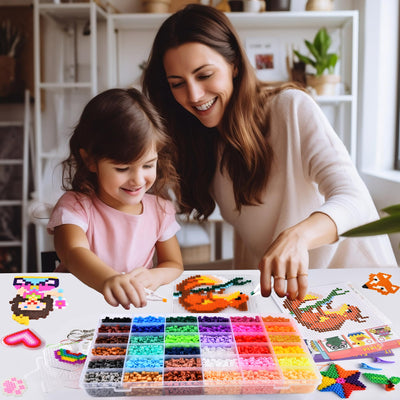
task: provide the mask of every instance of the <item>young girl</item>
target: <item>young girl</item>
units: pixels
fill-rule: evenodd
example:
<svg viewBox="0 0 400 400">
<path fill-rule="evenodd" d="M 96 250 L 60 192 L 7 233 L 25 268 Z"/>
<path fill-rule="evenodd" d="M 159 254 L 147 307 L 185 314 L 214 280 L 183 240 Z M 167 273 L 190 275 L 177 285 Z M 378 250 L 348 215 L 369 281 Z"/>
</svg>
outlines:
<svg viewBox="0 0 400 400">
<path fill-rule="evenodd" d="M 70 156 L 63 163 L 63 187 L 66 191 L 56 204 L 47 227 L 49 232 L 54 235 L 55 248 L 61 263 L 57 271 L 69 271 L 86 284 L 103 294 L 106 301 L 113 306 L 121 305 L 128 310 L 131 303 L 136 307 L 146 306 L 146 288 L 153 290 L 176 279 L 183 271 L 182 257 L 176 236 L 179 226 L 175 218 L 175 209 L 168 196 L 169 189 L 177 193 L 177 178 L 175 170 L 170 161 L 171 143 L 164 131 L 162 122 L 152 106 L 136 89 L 110 89 L 94 97 L 86 106 L 70 140 Z M 157 257 L 157 268 L 152 268 L 155 249 Z"/>
</svg>

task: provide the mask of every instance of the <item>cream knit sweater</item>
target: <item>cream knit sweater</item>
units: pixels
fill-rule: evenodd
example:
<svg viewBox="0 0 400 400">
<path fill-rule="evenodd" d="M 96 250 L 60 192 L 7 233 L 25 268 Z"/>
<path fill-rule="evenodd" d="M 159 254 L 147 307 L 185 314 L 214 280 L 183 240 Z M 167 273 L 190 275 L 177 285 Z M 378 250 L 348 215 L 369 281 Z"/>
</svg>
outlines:
<svg viewBox="0 0 400 400">
<path fill-rule="evenodd" d="M 256 206 L 244 206 L 240 214 L 235 210 L 232 183 L 225 175 L 221 175 L 218 167 L 213 183 L 213 194 L 224 220 L 232 224 L 246 248 L 245 256 L 240 261 L 235 259 L 235 266 L 245 268 L 256 267 L 261 258 L 272 242 L 283 230 L 296 224 L 314 212 L 318 211 L 329 215 L 336 224 L 339 235 L 349 229 L 378 218 L 378 214 L 368 191 L 351 160 L 345 147 L 320 108 L 311 97 L 299 90 L 289 89 L 277 95 L 271 106 L 271 134 L 269 140 L 274 153 L 270 178 L 263 197 L 263 204 Z M 310 251 L 310 268 L 335 268 L 380 266 L 384 267 L 397 265 L 388 237 L 384 235 L 371 237 L 342 239 L 333 244 L 324 246 Z"/>
</svg>

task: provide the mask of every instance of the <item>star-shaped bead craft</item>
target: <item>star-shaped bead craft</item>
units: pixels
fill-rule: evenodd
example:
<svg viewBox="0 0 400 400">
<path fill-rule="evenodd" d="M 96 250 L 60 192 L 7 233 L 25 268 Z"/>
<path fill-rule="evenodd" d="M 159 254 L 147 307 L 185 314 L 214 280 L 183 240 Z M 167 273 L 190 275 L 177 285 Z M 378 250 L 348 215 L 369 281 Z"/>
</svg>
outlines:
<svg viewBox="0 0 400 400">
<path fill-rule="evenodd" d="M 360 383 L 359 379 L 361 372 L 357 370 L 345 370 L 337 364 L 330 364 L 328 370 L 321 372 L 322 378 L 322 383 L 316 388 L 320 391 L 331 391 L 335 393 L 342 398 L 348 398 L 353 390 L 365 390 L 366 386 L 361 382 Z"/>
</svg>

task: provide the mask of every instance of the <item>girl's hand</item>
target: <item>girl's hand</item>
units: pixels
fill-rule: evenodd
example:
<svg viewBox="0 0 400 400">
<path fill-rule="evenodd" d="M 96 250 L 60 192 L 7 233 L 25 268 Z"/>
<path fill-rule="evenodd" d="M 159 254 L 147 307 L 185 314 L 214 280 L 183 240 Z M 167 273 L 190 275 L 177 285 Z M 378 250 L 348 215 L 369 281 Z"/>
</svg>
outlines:
<svg viewBox="0 0 400 400">
<path fill-rule="evenodd" d="M 263 296 L 268 297 L 271 293 L 271 277 L 274 277 L 274 289 L 278 296 L 283 297 L 287 295 L 290 300 L 303 299 L 306 294 L 308 284 L 307 275 L 309 261 L 308 250 L 306 243 L 293 229 L 288 229 L 279 235 L 264 255 L 259 264 L 259 268 L 261 273 L 260 282 L 261 292 Z"/>
<path fill-rule="evenodd" d="M 103 287 L 102 293 L 106 301 L 111 305 L 115 307 L 121 305 L 128 310 L 131 304 L 138 308 L 146 306 L 147 304 L 146 294 L 144 289 L 145 287 L 140 279 L 137 279 L 136 276 L 132 274 L 135 270 L 129 273 L 114 275 L 106 280 Z"/>
<path fill-rule="evenodd" d="M 163 272 L 161 268 L 150 268 L 141 267 L 133 270 L 129 273 L 136 281 L 140 282 L 143 287 L 151 290 L 155 290 L 159 288 L 162 284 L 159 278 L 161 277 Z"/>
</svg>

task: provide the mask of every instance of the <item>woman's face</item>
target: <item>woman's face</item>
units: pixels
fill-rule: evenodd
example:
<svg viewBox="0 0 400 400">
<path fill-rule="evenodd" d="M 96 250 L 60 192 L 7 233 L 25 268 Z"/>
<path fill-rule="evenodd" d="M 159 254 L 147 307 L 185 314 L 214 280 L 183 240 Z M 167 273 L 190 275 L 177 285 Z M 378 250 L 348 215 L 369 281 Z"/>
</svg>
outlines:
<svg viewBox="0 0 400 400">
<path fill-rule="evenodd" d="M 203 125 L 210 128 L 218 127 L 222 119 L 224 112 L 233 92 L 233 80 L 235 72 L 234 66 L 226 61 L 220 54 L 209 47 L 200 43 L 195 42 L 191 43 L 186 43 L 178 47 L 169 49 L 165 54 L 163 62 L 169 84 L 173 95 L 177 102 L 188 111 L 198 118 Z"/>
</svg>

